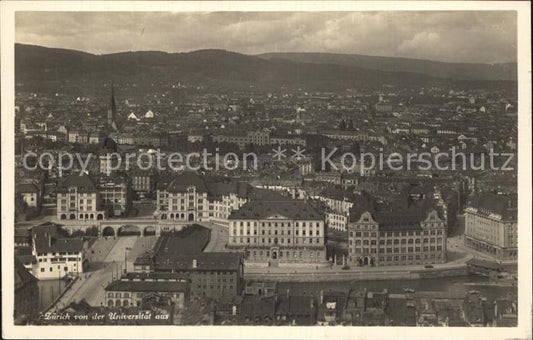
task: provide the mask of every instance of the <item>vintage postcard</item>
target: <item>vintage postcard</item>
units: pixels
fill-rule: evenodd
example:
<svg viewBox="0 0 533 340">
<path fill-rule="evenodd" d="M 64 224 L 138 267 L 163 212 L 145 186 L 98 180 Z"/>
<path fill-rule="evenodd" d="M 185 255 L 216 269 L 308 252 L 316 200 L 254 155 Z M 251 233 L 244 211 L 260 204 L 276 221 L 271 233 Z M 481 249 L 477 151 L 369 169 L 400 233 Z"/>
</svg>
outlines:
<svg viewBox="0 0 533 340">
<path fill-rule="evenodd" d="M 419 339 L 438 338 L 481 339 L 531 339 L 531 188 L 531 58 L 529 2 L 333 2 L 263 2 L 9 1 L 1 3 L 2 253 L 2 336 L 8 338 L 274 338 Z"/>
</svg>

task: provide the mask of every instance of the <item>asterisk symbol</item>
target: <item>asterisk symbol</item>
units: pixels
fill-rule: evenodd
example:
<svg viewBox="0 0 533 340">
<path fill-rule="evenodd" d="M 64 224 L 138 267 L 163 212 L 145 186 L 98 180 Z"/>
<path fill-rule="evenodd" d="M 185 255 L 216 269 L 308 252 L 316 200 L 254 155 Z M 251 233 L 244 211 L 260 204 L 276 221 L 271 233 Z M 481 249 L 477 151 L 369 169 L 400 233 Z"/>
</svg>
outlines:
<svg viewBox="0 0 533 340">
<path fill-rule="evenodd" d="M 305 158 L 304 153 L 306 150 L 307 149 L 303 149 L 299 146 L 298 145 L 296 149 L 292 149 L 293 153 L 293 156 L 291 156 L 295 159 L 300 160 L 304 158 Z"/>
<path fill-rule="evenodd" d="M 277 158 L 278 162 L 279 161 L 283 158 L 288 157 L 285 155 L 286 149 L 282 149 L 281 146 L 278 146 L 277 149 L 273 149 L 271 150 L 275 153 L 271 156 L 274 158 Z"/>
</svg>

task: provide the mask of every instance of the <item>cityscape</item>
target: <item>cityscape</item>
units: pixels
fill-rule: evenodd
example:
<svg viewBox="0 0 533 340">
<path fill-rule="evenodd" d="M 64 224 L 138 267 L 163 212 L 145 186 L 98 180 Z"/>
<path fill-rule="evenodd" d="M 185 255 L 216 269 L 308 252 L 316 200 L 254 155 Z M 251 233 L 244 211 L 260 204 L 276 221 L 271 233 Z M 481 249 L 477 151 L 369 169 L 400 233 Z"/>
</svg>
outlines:
<svg viewBox="0 0 533 340">
<path fill-rule="evenodd" d="M 328 49 L 321 43 L 275 49 L 266 44 L 257 51 L 249 38 L 231 45 L 232 33 L 222 46 L 202 42 L 174 50 L 168 37 L 159 39 L 156 45 L 134 45 L 134 49 L 123 48 L 118 32 L 116 44 L 83 38 L 82 25 L 99 25 L 113 14 L 62 13 L 76 21 L 63 45 L 50 43 L 47 31 L 39 44 L 31 30 L 36 13 L 17 13 L 15 56 L 15 162 L 14 319 L 16 325 L 173 325 L 518 327 L 518 94 L 516 52 L 498 55 L 489 51 L 475 52 L 453 53 L 457 60 L 429 55 L 442 50 L 419 52 L 414 44 L 400 44 L 403 55 Z M 451 14 L 437 23 L 459 22 L 457 32 L 481 32 L 493 14 L 479 12 Z M 213 13 L 178 19 L 188 23 L 210 21 L 225 26 L 236 14 Z M 499 32 L 512 31 L 516 40 L 516 16 L 498 13 Z M 416 21 L 418 12 L 389 18 L 389 22 Z M 241 13 L 244 28 L 263 14 Z M 294 19 L 263 13 L 266 21 Z M 137 13 L 132 19 L 153 20 L 152 14 Z M 456 41 L 441 34 L 440 47 Z M 109 26 L 111 37 L 125 19 Z M 289 38 L 278 36 L 280 46 L 289 46 Z M 58 13 L 40 15 L 45 23 Z M 494 45 L 508 40 L 494 35 Z"/>
</svg>

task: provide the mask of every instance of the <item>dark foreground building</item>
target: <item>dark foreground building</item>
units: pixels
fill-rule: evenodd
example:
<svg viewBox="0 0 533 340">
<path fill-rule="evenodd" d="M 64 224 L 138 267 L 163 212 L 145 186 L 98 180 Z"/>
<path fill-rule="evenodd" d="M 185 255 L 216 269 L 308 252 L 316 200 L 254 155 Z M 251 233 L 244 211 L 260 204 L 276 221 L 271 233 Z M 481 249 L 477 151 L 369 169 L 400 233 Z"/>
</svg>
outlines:
<svg viewBox="0 0 533 340">
<path fill-rule="evenodd" d="M 37 317 L 38 313 L 39 291 L 37 282 L 38 281 L 24 266 L 16 257 L 15 260 L 15 285 L 14 320 L 16 325 L 28 324 Z"/>
<path fill-rule="evenodd" d="M 243 275 L 243 257 L 242 253 L 226 253 L 222 252 L 216 253 L 177 254 L 163 250 L 153 258 L 141 257 L 134 262 L 134 268 L 135 272 L 160 272 L 188 274 L 190 282 L 190 295 L 191 299 L 206 297 L 221 301 L 230 301 L 236 296 L 240 295 L 243 289 L 244 284 Z"/>
</svg>

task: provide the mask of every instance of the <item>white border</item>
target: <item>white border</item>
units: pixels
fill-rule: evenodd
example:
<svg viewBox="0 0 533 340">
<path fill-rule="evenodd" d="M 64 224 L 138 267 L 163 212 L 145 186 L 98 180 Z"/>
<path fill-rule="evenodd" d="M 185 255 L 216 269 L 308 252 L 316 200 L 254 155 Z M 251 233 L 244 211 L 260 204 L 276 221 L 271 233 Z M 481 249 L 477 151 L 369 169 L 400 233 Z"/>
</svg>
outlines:
<svg viewBox="0 0 533 340">
<path fill-rule="evenodd" d="M 1 94 L 2 216 L 2 336 L 9 338 L 151 338 L 238 338 L 255 339 L 274 338 L 278 339 L 297 338 L 306 338 L 425 339 L 473 338 L 477 339 L 532 338 L 531 261 L 532 257 L 531 176 L 531 41 L 530 31 L 531 23 L 529 2 L 477 1 L 468 2 L 408 1 L 344 2 L 338 1 L 316 2 L 309 1 L 293 2 L 267 1 L 201 2 L 191 1 L 181 2 L 75 1 L 71 2 L 49 1 L 1 1 Z M 14 47 L 14 11 L 39 11 L 279 11 L 387 11 L 400 10 L 405 11 L 502 10 L 517 10 L 518 40 L 518 70 L 519 90 L 518 101 L 519 169 L 518 173 L 519 187 L 519 276 L 519 309 L 518 328 L 428 328 L 406 327 L 314 327 L 210 326 L 92 326 L 13 326 L 13 288 L 14 192 Z"/>
</svg>

